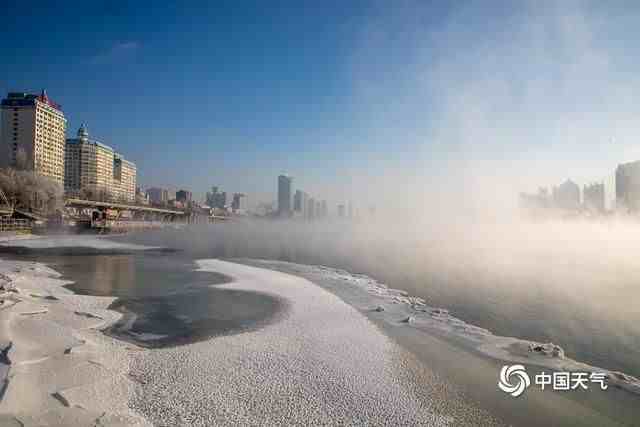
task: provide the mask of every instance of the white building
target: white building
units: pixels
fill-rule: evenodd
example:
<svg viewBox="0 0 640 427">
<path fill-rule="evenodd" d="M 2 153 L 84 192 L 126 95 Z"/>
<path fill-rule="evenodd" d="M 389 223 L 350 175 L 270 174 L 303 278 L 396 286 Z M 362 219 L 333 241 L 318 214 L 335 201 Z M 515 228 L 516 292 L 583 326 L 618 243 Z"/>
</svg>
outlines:
<svg viewBox="0 0 640 427">
<path fill-rule="evenodd" d="M 33 170 L 38 174 L 49 178 L 64 185 L 65 173 L 65 142 L 66 120 L 60 106 L 48 98 L 45 89 L 40 95 L 21 93 L 9 93 L 7 98 L 3 99 L 1 105 L 0 138 L 0 166 L 24 167 Z"/>
</svg>

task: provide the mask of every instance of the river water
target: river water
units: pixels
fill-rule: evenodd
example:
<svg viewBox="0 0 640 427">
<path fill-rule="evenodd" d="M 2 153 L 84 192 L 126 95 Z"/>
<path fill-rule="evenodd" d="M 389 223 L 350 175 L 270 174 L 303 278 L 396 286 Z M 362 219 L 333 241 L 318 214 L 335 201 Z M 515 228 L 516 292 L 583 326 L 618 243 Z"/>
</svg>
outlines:
<svg viewBox="0 0 640 427">
<path fill-rule="evenodd" d="M 640 377 L 640 296 L 640 269 L 636 269 L 632 260 L 629 264 L 598 266 L 584 256 L 558 261 L 553 254 L 530 252 L 518 256 L 530 264 L 544 267 L 539 269 L 511 271 L 499 264 L 484 268 L 483 263 L 456 254 L 449 257 L 439 257 L 440 248 L 414 248 L 409 244 L 398 244 L 398 237 L 375 242 L 365 240 L 339 225 L 317 228 L 305 226 L 286 226 L 285 230 L 269 223 L 247 224 L 214 224 L 194 231 L 167 230 L 155 233 L 140 233 L 117 238 L 130 242 L 155 245 L 169 244 L 185 252 L 183 256 L 191 258 L 261 258 L 330 266 L 368 275 L 393 287 L 426 299 L 429 305 L 447 308 L 452 315 L 472 324 L 488 329 L 497 335 L 510 336 L 542 342 L 552 342 L 563 347 L 567 356 L 592 365 L 623 372 Z M 505 264 L 509 260 L 497 260 Z"/>
<path fill-rule="evenodd" d="M 122 319 L 106 330 L 107 334 L 147 347 L 164 347 L 189 343 L 219 335 L 231 334 L 253 329 L 276 319 L 286 306 L 284 302 L 264 294 L 218 288 L 214 285 L 230 282 L 230 278 L 216 273 L 195 271 L 196 267 L 189 255 L 183 252 L 167 252 L 149 251 L 117 254 L 60 255 L 52 254 L 30 255 L 31 259 L 46 263 L 74 283 L 66 286 L 77 293 L 98 296 L 114 296 L 119 298 L 109 307 L 124 314 Z"/>
</svg>

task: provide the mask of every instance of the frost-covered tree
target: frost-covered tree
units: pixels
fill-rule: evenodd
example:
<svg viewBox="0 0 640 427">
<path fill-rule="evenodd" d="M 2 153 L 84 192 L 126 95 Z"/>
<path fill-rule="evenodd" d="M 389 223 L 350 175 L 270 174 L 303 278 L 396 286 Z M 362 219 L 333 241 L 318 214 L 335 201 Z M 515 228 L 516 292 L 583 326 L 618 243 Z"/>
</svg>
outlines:
<svg viewBox="0 0 640 427">
<path fill-rule="evenodd" d="M 0 170 L 0 187 L 4 192 L 9 202 L 11 208 L 23 209 L 27 211 L 39 213 L 45 215 L 50 215 L 63 208 L 64 199 L 62 185 L 46 177 L 41 176 L 30 170 L 17 170 L 13 168 L 4 168 Z"/>
</svg>

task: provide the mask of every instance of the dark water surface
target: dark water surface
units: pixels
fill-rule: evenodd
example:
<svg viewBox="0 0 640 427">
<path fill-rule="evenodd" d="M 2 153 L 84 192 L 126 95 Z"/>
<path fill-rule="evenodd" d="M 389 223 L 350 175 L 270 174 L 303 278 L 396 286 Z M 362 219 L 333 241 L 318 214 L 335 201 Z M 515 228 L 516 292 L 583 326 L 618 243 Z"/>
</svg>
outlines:
<svg viewBox="0 0 640 427">
<path fill-rule="evenodd" d="M 31 259 L 46 263 L 73 283 L 66 286 L 78 294 L 119 297 L 110 307 L 124 314 L 122 319 L 103 332 L 146 347 L 161 347 L 190 343 L 217 335 L 235 333 L 254 329 L 275 319 L 284 309 L 284 302 L 265 294 L 229 289 L 221 289 L 211 285 L 230 283 L 231 279 L 218 273 L 195 271 L 197 267 L 192 260 L 179 251 L 146 251 L 142 252 L 96 255 L 93 251 L 83 256 L 81 248 L 75 248 L 72 255 L 58 254 L 48 251 L 43 255 L 30 254 Z"/>
</svg>

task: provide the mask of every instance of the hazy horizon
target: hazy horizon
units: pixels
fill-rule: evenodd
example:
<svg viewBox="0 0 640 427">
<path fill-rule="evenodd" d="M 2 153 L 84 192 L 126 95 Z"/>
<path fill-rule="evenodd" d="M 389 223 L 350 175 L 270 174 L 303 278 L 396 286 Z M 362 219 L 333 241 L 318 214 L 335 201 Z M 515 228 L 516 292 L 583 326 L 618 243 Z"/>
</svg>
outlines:
<svg viewBox="0 0 640 427">
<path fill-rule="evenodd" d="M 0 55 L 11 59 L 0 72 L 0 92 L 45 89 L 65 110 L 70 137 L 84 121 L 92 136 L 109 144 L 137 163 L 140 185 L 191 189 L 200 199 L 213 184 L 228 192 L 247 192 L 252 203 L 276 200 L 276 175 L 285 172 L 295 176 L 294 186 L 329 202 L 331 207 L 350 200 L 362 208 L 372 204 L 420 210 L 444 198 L 460 204 L 459 210 L 474 205 L 498 210 L 515 206 L 518 192 L 556 185 L 569 177 L 580 185 L 605 181 L 610 201 L 615 165 L 640 158 L 640 148 L 635 147 L 640 109 L 633 100 L 639 89 L 633 43 L 639 37 L 635 23 L 640 7 L 621 3 L 576 2 L 470 2 L 457 4 L 406 2 L 351 2 L 338 8 L 290 3 L 271 8 L 258 3 L 194 6 L 176 11 L 172 6 L 112 5 L 54 8 L 10 4 L 7 16 L 17 17 L 4 27 Z M 45 41 L 19 30 L 24 21 L 38 27 L 54 15 L 61 24 L 55 36 Z M 48 67 L 34 67 L 35 58 Z M 19 34 L 22 47 L 14 49 Z"/>
</svg>

